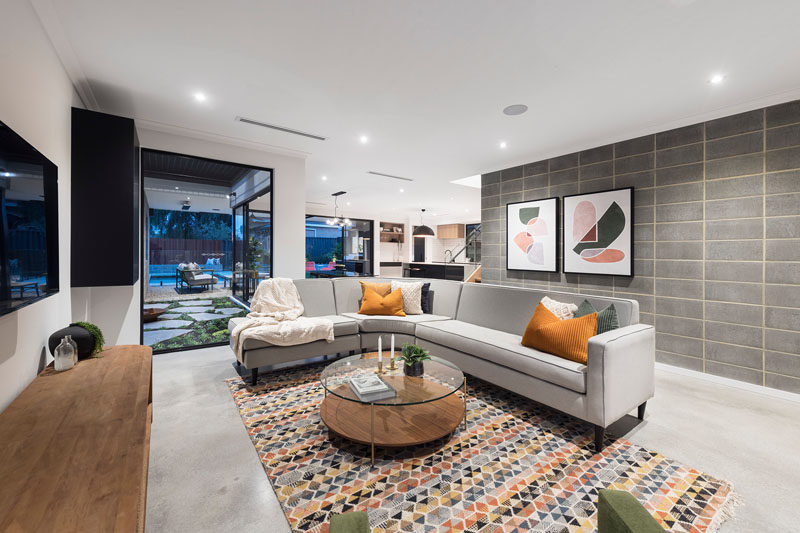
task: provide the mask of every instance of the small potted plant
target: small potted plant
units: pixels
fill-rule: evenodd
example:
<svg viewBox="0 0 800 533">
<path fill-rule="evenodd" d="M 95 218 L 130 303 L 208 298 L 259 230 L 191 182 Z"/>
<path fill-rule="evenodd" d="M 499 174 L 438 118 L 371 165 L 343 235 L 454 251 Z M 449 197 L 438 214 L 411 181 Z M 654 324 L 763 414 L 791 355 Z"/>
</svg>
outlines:
<svg viewBox="0 0 800 533">
<path fill-rule="evenodd" d="M 404 343 L 402 347 L 401 355 L 399 358 L 404 361 L 404 374 L 408 376 L 421 376 L 424 372 L 423 361 L 430 359 L 429 352 L 420 347 L 420 346 L 408 343 Z"/>
</svg>

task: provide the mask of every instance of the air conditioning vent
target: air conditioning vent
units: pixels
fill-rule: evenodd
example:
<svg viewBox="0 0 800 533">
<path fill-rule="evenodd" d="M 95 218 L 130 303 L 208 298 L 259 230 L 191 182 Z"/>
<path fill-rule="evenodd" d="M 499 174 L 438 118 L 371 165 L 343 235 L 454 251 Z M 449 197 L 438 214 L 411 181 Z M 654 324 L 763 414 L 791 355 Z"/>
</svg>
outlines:
<svg viewBox="0 0 800 533">
<path fill-rule="evenodd" d="M 414 181 L 414 179 L 412 178 L 404 177 L 373 171 L 369 171 L 366 173 L 373 175 L 383 177 L 400 180 L 407 181 Z"/>
<path fill-rule="evenodd" d="M 245 123 L 291 134 L 305 137 L 321 141 L 327 140 L 327 137 L 298 130 L 282 126 L 267 123 L 244 117 L 238 116 L 234 120 Z"/>
</svg>

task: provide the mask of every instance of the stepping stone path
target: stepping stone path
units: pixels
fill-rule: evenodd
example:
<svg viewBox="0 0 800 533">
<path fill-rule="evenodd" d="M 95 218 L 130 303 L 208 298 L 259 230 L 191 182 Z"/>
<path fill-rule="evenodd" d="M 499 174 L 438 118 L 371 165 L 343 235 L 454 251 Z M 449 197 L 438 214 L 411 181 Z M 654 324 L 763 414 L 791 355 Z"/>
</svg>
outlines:
<svg viewBox="0 0 800 533">
<path fill-rule="evenodd" d="M 145 309 L 163 309 L 171 307 L 154 322 L 144 324 L 144 344 L 152 346 L 160 342 L 184 335 L 192 331 L 192 325 L 201 322 L 221 319 L 226 320 L 234 315 L 247 313 L 247 310 L 241 307 L 215 307 L 212 299 L 198 299 L 161 303 L 152 303 L 143 305 Z M 180 318 L 188 314 L 192 320 L 184 320 Z M 221 332 L 213 332 L 214 336 Z"/>
<path fill-rule="evenodd" d="M 164 329 L 166 330 L 144 331 L 144 344 L 150 346 L 162 341 L 164 341 L 190 332 L 192 330 L 186 329 Z"/>
<path fill-rule="evenodd" d="M 196 314 L 191 314 L 189 315 L 193 320 L 198 321 L 204 321 L 220 319 L 224 319 L 226 315 L 222 315 L 214 313 L 198 313 Z"/>
<path fill-rule="evenodd" d="M 169 303 L 150 303 L 152 304 L 147 304 L 143 305 L 143 309 L 163 309 L 169 306 L 171 304 Z"/>
<path fill-rule="evenodd" d="M 214 310 L 214 306 L 187 306 L 171 309 L 171 311 L 178 311 L 178 310 L 182 313 L 199 313 L 210 312 Z"/>
<path fill-rule="evenodd" d="M 145 323 L 143 326 L 144 330 L 164 329 L 179 328 L 185 327 L 191 324 L 191 321 L 183 320 L 160 320 L 155 322 Z"/>
<path fill-rule="evenodd" d="M 232 315 L 237 314 L 246 310 L 242 308 L 220 308 L 215 310 L 216 313 L 221 313 L 225 315 Z"/>
</svg>

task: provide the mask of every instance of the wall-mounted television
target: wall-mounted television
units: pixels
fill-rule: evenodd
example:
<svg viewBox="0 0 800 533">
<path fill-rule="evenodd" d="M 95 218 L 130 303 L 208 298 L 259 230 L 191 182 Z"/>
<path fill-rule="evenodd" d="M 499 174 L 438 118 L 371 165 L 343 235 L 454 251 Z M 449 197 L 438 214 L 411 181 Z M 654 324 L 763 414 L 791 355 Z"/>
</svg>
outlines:
<svg viewBox="0 0 800 533">
<path fill-rule="evenodd" d="M 6 314 L 58 292 L 59 286 L 58 263 L 58 232 L 57 167 L 4 123 L 0 121 L 0 315 Z"/>
</svg>

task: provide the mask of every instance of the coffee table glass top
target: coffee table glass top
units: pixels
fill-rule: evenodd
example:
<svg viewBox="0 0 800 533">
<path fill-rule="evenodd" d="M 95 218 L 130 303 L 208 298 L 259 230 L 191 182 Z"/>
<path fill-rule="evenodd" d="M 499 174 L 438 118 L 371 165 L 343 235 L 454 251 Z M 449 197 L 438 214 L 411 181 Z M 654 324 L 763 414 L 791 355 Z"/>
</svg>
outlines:
<svg viewBox="0 0 800 533">
<path fill-rule="evenodd" d="M 351 389 L 349 382 L 351 378 L 368 374 L 375 374 L 378 367 L 378 358 L 363 358 L 360 354 L 339 359 L 327 366 L 323 371 L 320 378 L 322 384 L 328 393 L 353 402 L 380 405 L 412 405 L 435 401 L 449 396 L 464 386 L 464 374 L 453 364 L 436 356 L 424 362 L 424 375 L 417 377 L 404 376 L 402 360 L 396 360 L 396 370 L 388 370 L 389 362 L 388 357 L 384 357 L 383 362 L 384 373 L 379 376 L 396 391 L 396 395 L 391 398 L 367 402 L 361 401 Z"/>
</svg>

